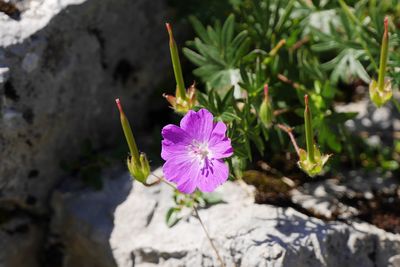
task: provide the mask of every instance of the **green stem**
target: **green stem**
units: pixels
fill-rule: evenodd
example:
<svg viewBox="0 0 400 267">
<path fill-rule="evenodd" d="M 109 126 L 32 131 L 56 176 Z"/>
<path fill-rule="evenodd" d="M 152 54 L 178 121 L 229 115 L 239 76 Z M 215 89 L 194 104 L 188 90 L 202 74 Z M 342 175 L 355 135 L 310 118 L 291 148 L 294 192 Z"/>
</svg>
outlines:
<svg viewBox="0 0 400 267">
<path fill-rule="evenodd" d="M 116 99 L 116 101 L 118 108 L 120 112 L 120 117 L 121 123 L 123 130 L 128 146 L 130 150 L 131 156 L 137 166 L 139 166 L 140 162 L 139 158 L 139 154 L 137 146 L 130 126 L 129 122 L 124 112 L 123 111 L 122 106 L 119 99 Z"/>
<path fill-rule="evenodd" d="M 384 92 L 384 86 L 386 70 L 387 63 L 388 57 L 388 43 L 389 39 L 388 34 L 388 18 L 386 17 L 384 21 L 384 32 L 382 40 L 381 50 L 380 61 L 379 71 L 378 80 L 378 90 L 382 92 L 383 90 Z"/>
<path fill-rule="evenodd" d="M 306 144 L 307 148 L 307 152 L 308 160 L 313 163 L 314 161 L 315 163 L 314 150 L 313 134 L 312 125 L 312 119 L 308 101 L 308 95 L 305 95 L 305 110 L 304 114 L 305 124 Z"/>
<path fill-rule="evenodd" d="M 181 67 L 177 45 L 174 39 L 172 29 L 169 23 L 165 23 L 168 31 L 169 37 L 169 42 L 171 58 L 173 66 L 174 73 L 177 85 L 177 88 L 176 97 L 180 97 L 184 99 L 186 99 L 186 91 Z"/>
</svg>

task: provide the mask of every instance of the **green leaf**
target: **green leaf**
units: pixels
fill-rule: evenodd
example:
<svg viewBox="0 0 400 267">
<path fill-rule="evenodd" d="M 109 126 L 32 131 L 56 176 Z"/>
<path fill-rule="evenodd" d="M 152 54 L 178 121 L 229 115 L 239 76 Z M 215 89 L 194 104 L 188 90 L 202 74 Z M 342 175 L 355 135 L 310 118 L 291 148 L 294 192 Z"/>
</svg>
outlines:
<svg viewBox="0 0 400 267">
<path fill-rule="evenodd" d="M 213 205 L 218 204 L 223 202 L 222 195 L 218 193 L 212 192 L 214 193 L 203 193 L 202 196 L 206 203 L 206 204 L 211 205 Z"/>
<path fill-rule="evenodd" d="M 232 40 L 234 31 L 234 21 L 235 19 L 233 14 L 231 14 L 226 20 L 222 28 L 222 34 L 221 39 L 222 47 L 226 48 Z"/>
<path fill-rule="evenodd" d="M 203 25 L 197 18 L 193 16 L 189 16 L 189 19 L 196 33 L 203 41 L 207 43 L 211 43 L 211 39 L 210 39 L 208 34 L 207 31 Z"/>
<path fill-rule="evenodd" d="M 169 209 L 166 214 L 166 223 L 168 227 L 172 227 L 178 223 L 181 218 L 179 217 L 179 213 L 181 210 L 182 209 L 175 207 L 173 207 Z"/>
<path fill-rule="evenodd" d="M 190 49 L 186 48 L 183 48 L 183 54 L 193 63 L 198 66 L 204 65 L 208 62 L 206 58 Z"/>
</svg>

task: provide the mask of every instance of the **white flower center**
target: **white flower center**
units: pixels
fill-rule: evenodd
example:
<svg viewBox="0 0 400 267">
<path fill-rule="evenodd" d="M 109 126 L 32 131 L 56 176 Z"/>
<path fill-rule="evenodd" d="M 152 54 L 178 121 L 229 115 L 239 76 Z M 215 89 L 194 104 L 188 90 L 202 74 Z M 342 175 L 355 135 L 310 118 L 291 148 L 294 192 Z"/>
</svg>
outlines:
<svg viewBox="0 0 400 267">
<path fill-rule="evenodd" d="M 210 175 L 214 174 L 214 167 L 212 155 L 212 151 L 209 149 L 208 144 L 207 142 L 202 143 L 196 140 L 192 140 L 194 141 L 188 146 L 189 154 L 193 159 L 195 161 L 197 161 L 201 168 L 200 170 L 202 176 L 207 177 Z"/>
<path fill-rule="evenodd" d="M 198 159 L 198 160 L 203 161 L 209 157 L 210 157 L 211 152 L 208 147 L 208 144 L 206 143 L 201 143 L 195 140 L 194 140 L 190 146 L 189 147 L 190 154 Z"/>
</svg>

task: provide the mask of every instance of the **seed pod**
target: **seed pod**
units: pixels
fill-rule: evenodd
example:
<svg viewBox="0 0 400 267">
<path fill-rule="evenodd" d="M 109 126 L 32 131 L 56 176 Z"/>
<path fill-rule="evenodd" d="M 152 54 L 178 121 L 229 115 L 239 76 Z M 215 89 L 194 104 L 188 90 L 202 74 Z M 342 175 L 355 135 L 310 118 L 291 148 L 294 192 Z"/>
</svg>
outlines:
<svg viewBox="0 0 400 267">
<path fill-rule="evenodd" d="M 371 80 L 369 87 L 370 98 L 374 103 L 378 107 L 380 107 L 390 100 L 392 96 L 392 89 L 391 80 L 386 77 L 386 70 L 388 58 L 389 41 L 388 24 L 388 17 L 386 17 L 384 21 L 384 33 L 382 39 L 380 59 L 380 63 L 378 77 L 378 82 Z"/>
<path fill-rule="evenodd" d="M 139 153 L 129 122 L 123 110 L 119 99 L 116 99 L 116 101 L 120 114 L 121 123 L 127 143 L 130 150 L 130 154 L 127 159 L 127 166 L 131 176 L 136 180 L 146 185 L 147 178 L 150 174 L 150 166 L 148 161 L 144 153 Z"/>
</svg>

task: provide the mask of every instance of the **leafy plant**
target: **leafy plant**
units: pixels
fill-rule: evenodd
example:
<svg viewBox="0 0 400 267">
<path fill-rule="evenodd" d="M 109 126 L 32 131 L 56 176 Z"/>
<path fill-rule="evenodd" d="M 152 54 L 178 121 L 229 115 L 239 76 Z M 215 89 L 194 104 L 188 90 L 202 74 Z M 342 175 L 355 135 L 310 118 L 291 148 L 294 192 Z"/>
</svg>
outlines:
<svg viewBox="0 0 400 267">
<path fill-rule="evenodd" d="M 343 84 L 368 84 L 377 73 L 383 29 L 383 21 L 385 14 L 392 13 L 396 10 L 388 1 L 329 1 L 259 0 L 255 1 L 243 0 L 232 3 L 232 14 L 222 23 L 216 21 L 213 26 L 205 26 L 193 16 L 189 18 L 198 37 L 187 43 L 188 47 L 183 49 L 187 58 L 198 67 L 192 72 L 206 85 L 206 93 L 197 92 L 199 107 L 205 107 L 229 125 L 229 132 L 235 151 L 235 156 L 230 162 L 233 168 L 239 173 L 257 158 L 271 159 L 271 155 L 282 153 L 282 148 L 288 148 L 289 139 L 276 125 L 280 123 L 292 126 L 300 143 L 304 144 L 305 140 L 301 99 L 306 94 L 310 95 L 314 127 L 317 131 L 316 136 L 320 148 L 351 159 L 353 163 L 360 162 L 360 158 L 356 159 L 350 133 L 343 127 L 346 121 L 355 117 L 355 113 L 337 113 L 333 105 L 347 93 L 342 88 Z M 269 112 L 274 115 L 270 125 L 262 124 L 262 117 L 263 89 L 267 82 L 270 88 L 270 104 Z M 394 70 L 394 60 L 400 63 L 398 53 L 389 53 L 388 74 L 396 85 L 399 76 Z M 390 51 L 398 47 L 398 29 L 390 35 Z"/>
<path fill-rule="evenodd" d="M 184 48 L 183 52 L 189 60 L 193 62 L 198 68 L 194 70 L 194 74 L 200 77 L 203 82 L 205 82 L 208 88 L 213 88 L 218 91 L 225 92 L 232 86 L 237 86 L 240 79 L 239 69 L 237 67 L 243 56 L 245 56 L 249 48 L 249 41 L 246 31 L 242 31 L 235 36 L 235 22 L 234 15 L 230 15 L 222 26 L 217 20 L 213 27 L 209 26 L 206 28 L 194 17 L 189 17 L 198 36 L 192 41 L 188 43 L 190 48 Z"/>
</svg>

